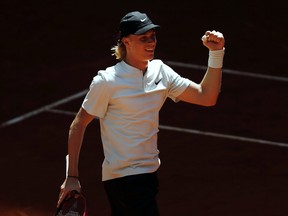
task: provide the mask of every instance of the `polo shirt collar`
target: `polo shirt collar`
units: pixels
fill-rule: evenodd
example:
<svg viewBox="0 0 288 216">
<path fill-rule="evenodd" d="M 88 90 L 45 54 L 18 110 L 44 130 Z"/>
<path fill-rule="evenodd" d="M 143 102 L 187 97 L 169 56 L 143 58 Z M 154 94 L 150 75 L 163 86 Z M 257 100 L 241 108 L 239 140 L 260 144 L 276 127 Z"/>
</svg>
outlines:
<svg viewBox="0 0 288 216">
<path fill-rule="evenodd" d="M 136 68 L 128 64 L 123 60 L 120 62 L 119 61 L 120 66 L 124 69 L 125 72 L 132 73 L 141 73 L 143 76 L 143 71 L 138 69 L 139 68 Z M 148 68 L 149 66 L 150 60 L 148 63 Z"/>
</svg>

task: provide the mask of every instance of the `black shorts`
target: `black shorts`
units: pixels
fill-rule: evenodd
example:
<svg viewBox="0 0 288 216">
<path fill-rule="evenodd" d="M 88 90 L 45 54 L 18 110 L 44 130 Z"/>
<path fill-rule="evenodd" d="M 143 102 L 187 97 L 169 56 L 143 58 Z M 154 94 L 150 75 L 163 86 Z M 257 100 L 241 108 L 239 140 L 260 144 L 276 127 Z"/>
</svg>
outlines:
<svg viewBox="0 0 288 216">
<path fill-rule="evenodd" d="M 111 207 L 112 212 L 111 216 L 159 216 L 158 206 L 157 205 L 156 196 L 158 192 L 158 182 L 157 173 L 156 172 L 152 173 L 142 174 L 127 176 L 123 177 L 105 181 L 103 182 Z"/>
</svg>

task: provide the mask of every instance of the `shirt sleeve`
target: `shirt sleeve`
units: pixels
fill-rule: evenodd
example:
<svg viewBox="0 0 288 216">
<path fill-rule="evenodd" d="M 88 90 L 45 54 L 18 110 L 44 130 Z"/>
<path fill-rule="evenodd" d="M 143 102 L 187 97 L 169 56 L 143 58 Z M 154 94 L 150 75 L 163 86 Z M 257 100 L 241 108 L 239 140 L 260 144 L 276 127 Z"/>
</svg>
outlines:
<svg viewBox="0 0 288 216">
<path fill-rule="evenodd" d="M 104 117 L 108 106 L 110 97 L 109 95 L 108 86 L 104 76 L 101 75 L 100 71 L 97 76 L 94 77 L 90 85 L 88 93 L 86 95 L 84 100 L 82 104 L 82 108 L 86 110 L 90 115 L 96 116 L 100 118 Z"/>
<path fill-rule="evenodd" d="M 171 68 L 167 65 L 165 65 L 164 64 L 165 70 L 167 73 L 169 81 L 168 97 L 172 99 L 174 102 L 178 102 L 180 100 L 176 98 L 180 95 L 180 94 L 184 92 L 185 89 L 189 86 L 192 81 L 188 79 L 181 76 L 177 73 Z"/>
</svg>

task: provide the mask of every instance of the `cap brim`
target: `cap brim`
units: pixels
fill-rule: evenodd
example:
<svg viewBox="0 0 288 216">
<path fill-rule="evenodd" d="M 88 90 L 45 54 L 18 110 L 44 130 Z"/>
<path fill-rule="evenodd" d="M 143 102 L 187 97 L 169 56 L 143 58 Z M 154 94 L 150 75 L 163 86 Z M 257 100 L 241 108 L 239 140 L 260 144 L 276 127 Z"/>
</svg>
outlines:
<svg viewBox="0 0 288 216">
<path fill-rule="evenodd" d="M 144 33 L 152 29 L 156 29 L 161 27 L 158 25 L 152 24 L 150 24 L 136 31 L 134 34 L 139 35 Z"/>
</svg>

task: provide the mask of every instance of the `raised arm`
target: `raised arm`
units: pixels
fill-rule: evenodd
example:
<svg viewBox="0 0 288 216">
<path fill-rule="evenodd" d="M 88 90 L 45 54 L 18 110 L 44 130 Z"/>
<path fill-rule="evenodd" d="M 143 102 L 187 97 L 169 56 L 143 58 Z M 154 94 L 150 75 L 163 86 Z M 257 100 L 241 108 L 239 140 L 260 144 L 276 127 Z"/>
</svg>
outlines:
<svg viewBox="0 0 288 216">
<path fill-rule="evenodd" d="M 212 106 L 216 104 L 221 87 L 222 72 L 222 68 L 224 53 L 224 46 L 225 42 L 223 34 L 219 32 L 215 31 L 206 31 L 204 36 L 202 37 L 203 45 L 207 47 L 209 50 L 208 67 L 206 72 L 202 80 L 199 84 L 192 82 L 182 94 L 178 98 L 183 101 L 190 103 L 206 106 Z"/>
</svg>

